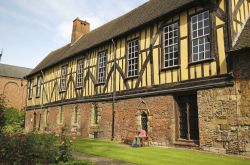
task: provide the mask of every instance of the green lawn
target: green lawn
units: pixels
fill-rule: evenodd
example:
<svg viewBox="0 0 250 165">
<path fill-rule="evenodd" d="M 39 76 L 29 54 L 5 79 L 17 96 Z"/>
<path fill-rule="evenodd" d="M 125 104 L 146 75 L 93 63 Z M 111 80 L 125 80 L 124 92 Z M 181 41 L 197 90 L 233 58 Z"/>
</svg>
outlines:
<svg viewBox="0 0 250 165">
<path fill-rule="evenodd" d="M 96 140 L 81 138 L 77 138 L 73 144 L 73 150 L 84 153 L 89 154 L 96 155 L 113 159 L 137 164 L 142 165 L 250 165 L 250 159 L 244 159 L 235 157 L 227 156 L 223 156 L 215 154 L 188 150 L 181 149 L 165 148 L 152 147 L 132 148 L 128 146 L 119 144 L 120 143 L 115 142 Z"/>
</svg>

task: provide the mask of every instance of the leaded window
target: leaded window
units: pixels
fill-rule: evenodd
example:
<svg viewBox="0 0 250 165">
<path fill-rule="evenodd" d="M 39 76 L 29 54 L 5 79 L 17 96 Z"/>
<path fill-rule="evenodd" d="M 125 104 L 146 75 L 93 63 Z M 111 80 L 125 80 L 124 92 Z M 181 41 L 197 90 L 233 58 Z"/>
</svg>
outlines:
<svg viewBox="0 0 250 165">
<path fill-rule="evenodd" d="M 210 26 L 209 11 L 206 11 L 199 14 L 195 15 L 191 17 L 191 29 L 192 55 L 192 62 L 203 61 L 201 60 L 209 59 L 211 58 L 210 45 Z"/>
<path fill-rule="evenodd" d="M 41 76 L 38 76 L 37 79 L 36 94 L 36 97 L 40 97 L 41 89 L 41 84 L 42 80 Z"/>
<path fill-rule="evenodd" d="M 142 129 L 146 131 L 147 132 L 148 127 L 147 123 L 148 121 L 148 117 L 146 113 L 144 111 L 141 115 L 141 123 Z"/>
<path fill-rule="evenodd" d="M 83 68 L 84 60 L 83 59 L 79 59 L 77 62 L 77 66 L 76 81 L 76 87 L 78 88 L 83 86 Z"/>
<path fill-rule="evenodd" d="M 61 91 L 66 91 L 66 87 L 67 75 L 67 65 L 63 66 L 62 65 L 61 74 L 61 80 L 60 87 Z"/>
<path fill-rule="evenodd" d="M 173 67 L 174 66 L 178 66 L 179 64 L 179 29 L 179 25 L 178 23 L 174 23 L 165 27 L 164 26 L 163 33 L 163 40 L 164 50 L 163 48 L 164 54 L 163 58 L 164 63 L 163 64 L 163 68 Z"/>
<path fill-rule="evenodd" d="M 136 40 L 133 40 L 129 42 L 128 43 L 128 65 L 127 76 L 130 77 L 137 76 L 138 74 L 138 61 L 139 47 L 139 43 L 138 39 L 134 39 Z"/>
<path fill-rule="evenodd" d="M 105 81 L 106 68 L 107 56 L 107 52 L 105 51 L 101 52 L 98 54 L 98 83 L 104 83 Z"/>
<path fill-rule="evenodd" d="M 30 81 L 29 79 L 28 90 L 28 98 L 31 99 L 33 95 L 33 79 L 31 79 Z"/>
</svg>

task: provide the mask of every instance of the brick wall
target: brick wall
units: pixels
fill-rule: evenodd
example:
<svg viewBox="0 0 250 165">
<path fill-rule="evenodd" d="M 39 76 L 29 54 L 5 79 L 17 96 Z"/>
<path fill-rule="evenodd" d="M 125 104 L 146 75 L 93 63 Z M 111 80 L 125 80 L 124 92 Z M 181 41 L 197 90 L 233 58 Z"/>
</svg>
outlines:
<svg viewBox="0 0 250 165">
<path fill-rule="evenodd" d="M 228 152 L 237 152 L 237 129 L 236 110 L 236 99 L 234 87 L 228 87 L 226 88 L 218 88 L 206 90 L 201 90 L 197 92 L 198 100 L 197 99 L 198 105 L 199 123 L 200 141 L 200 145 L 204 150 L 208 150 L 212 151 L 225 153 Z"/>
<path fill-rule="evenodd" d="M 237 106 L 238 108 L 239 134 L 240 146 L 242 151 L 247 151 L 247 152 L 243 154 L 246 154 L 250 156 L 250 70 L 249 72 L 250 66 L 250 59 L 249 52 L 245 51 L 244 52 L 235 56 L 234 57 L 234 73 L 236 81 L 236 90 L 238 95 L 237 100 L 238 98 L 238 102 Z"/>
<path fill-rule="evenodd" d="M 173 100 L 173 96 L 160 96 L 156 97 L 152 97 L 141 99 L 141 98 L 117 101 L 115 105 L 115 139 L 118 140 L 126 139 L 131 141 L 136 134 L 136 130 L 140 124 L 140 116 L 143 111 L 148 115 L 148 135 L 150 143 L 154 145 L 162 145 L 173 144 L 174 139 L 175 135 L 175 124 Z M 52 131 L 59 132 L 61 127 L 64 126 L 70 131 L 75 128 L 82 136 L 89 137 L 94 137 L 94 132 L 98 132 L 98 137 L 105 139 L 111 139 L 112 131 L 112 102 L 101 102 L 99 103 L 95 103 L 98 109 L 98 124 L 93 124 L 93 116 L 94 104 L 90 103 L 85 103 L 76 105 L 72 104 L 63 106 L 64 114 L 64 122 L 60 124 L 58 121 L 59 111 L 60 107 L 51 107 L 43 110 L 39 109 L 37 110 L 27 111 L 25 125 L 26 131 L 32 131 L 34 123 L 34 113 L 36 113 L 36 127 L 38 130 L 40 122 L 40 130 L 44 130 L 46 126 L 45 122 L 46 114 L 48 110 L 47 125 Z M 79 116 L 79 120 L 77 124 L 72 124 L 73 116 L 73 111 L 76 106 L 78 107 L 80 113 Z"/>
<path fill-rule="evenodd" d="M 26 95 L 27 81 L 23 79 L 12 78 L 6 77 L 1 77 L 0 75 L 0 94 L 2 94 L 6 97 L 5 98 L 7 105 L 7 107 L 12 107 L 16 108 L 20 110 L 23 110 L 25 106 Z"/>
</svg>

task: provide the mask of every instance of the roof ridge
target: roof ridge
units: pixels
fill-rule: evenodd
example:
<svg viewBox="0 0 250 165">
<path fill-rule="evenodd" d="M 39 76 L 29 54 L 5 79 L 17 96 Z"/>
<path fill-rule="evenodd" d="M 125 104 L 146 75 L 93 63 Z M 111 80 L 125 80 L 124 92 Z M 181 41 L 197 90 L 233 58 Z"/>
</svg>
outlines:
<svg viewBox="0 0 250 165">
<path fill-rule="evenodd" d="M 8 64 L 0 63 L 0 65 L 2 65 L 14 67 L 27 69 L 31 69 L 32 71 L 32 68 L 25 67 L 21 66 L 19 66 Z"/>
</svg>

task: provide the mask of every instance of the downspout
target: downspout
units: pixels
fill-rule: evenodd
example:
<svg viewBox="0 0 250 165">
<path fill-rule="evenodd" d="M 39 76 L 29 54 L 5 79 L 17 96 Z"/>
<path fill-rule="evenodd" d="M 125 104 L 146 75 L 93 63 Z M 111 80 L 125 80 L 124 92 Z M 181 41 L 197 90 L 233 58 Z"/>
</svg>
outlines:
<svg viewBox="0 0 250 165">
<path fill-rule="evenodd" d="M 41 111 L 43 111 L 43 96 L 44 90 L 43 92 L 44 88 L 44 73 L 41 69 L 42 78 L 42 82 L 41 95 L 42 98 L 41 103 Z M 40 124 L 41 121 L 41 117 L 39 122 Z M 41 129 L 41 128 L 40 127 L 40 129 Z"/>
<path fill-rule="evenodd" d="M 25 107 L 24 112 L 25 110 L 25 115 L 24 122 L 25 126 L 24 124 L 25 130 L 26 132 L 26 114 L 28 103 L 28 89 L 29 91 L 28 86 L 29 81 L 25 75 L 24 79 L 27 80 L 26 93 Z"/>
<path fill-rule="evenodd" d="M 114 140 L 115 134 L 115 105 L 116 89 L 116 49 L 117 51 L 116 45 L 113 39 L 112 38 L 112 42 L 115 49 L 114 50 L 114 71 L 113 76 L 114 80 L 113 87 L 112 107 L 112 135 L 111 140 Z"/>
</svg>

